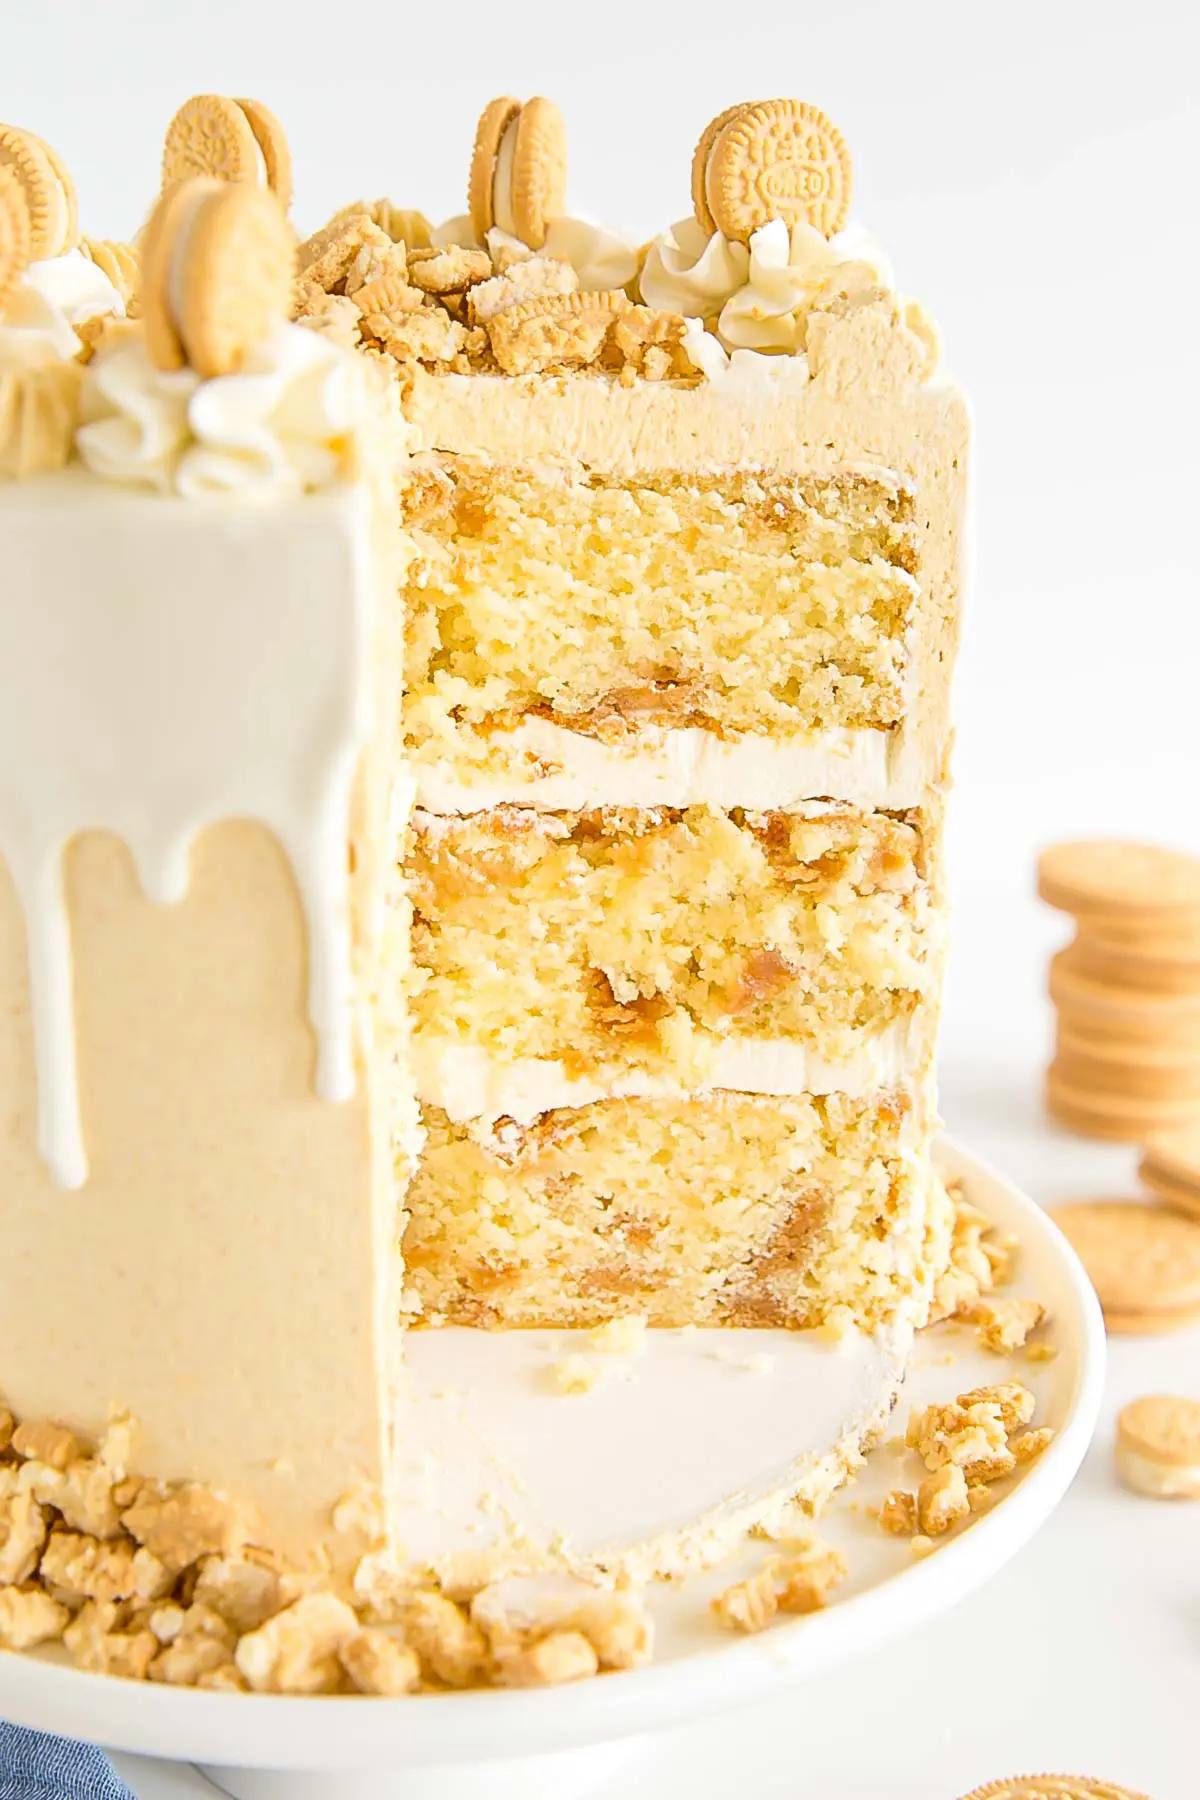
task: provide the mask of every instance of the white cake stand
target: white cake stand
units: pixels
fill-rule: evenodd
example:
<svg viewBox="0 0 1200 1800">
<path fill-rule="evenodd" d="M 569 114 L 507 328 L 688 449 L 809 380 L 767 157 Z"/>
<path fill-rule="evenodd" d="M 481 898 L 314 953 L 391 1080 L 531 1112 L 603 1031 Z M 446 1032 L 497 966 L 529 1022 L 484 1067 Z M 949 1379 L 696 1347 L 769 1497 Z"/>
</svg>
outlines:
<svg viewBox="0 0 1200 1800">
<path fill-rule="evenodd" d="M 727 1569 L 663 1591 L 657 1660 L 646 1668 L 552 1690 L 460 1693 L 396 1700 L 225 1695 L 111 1680 L 21 1655 L 0 1656 L 0 1714 L 14 1722 L 200 1767 L 216 1788 L 241 1800 L 577 1800 L 617 1777 L 646 1735 L 758 1699 L 917 1626 L 987 1580 L 1032 1536 L 1064 1494 L 1084 1456 L 1097 1415 L 1103 1385 L 1104 1331 L 1094 1292 L 1065 1240 L 1037 1206 L 968 1154 L 948 1144 L 940 1152 L 948 1171 L 966 1176 L 972 1200 L 1023 1242 L 1019 1292 L 1034 1294 L 1052 1309 L 1057 1360 L 1017 1371 L 1039 1394 L 1038 1421 L 1056 1426 L 1056 1440 L 992 1510 L 922 1562 L 868 1521 L 861 1506 L 837 1499 L 822 1518 L 821 1531 L 848 1550 L 852 1577 L 828 1609 L 751 1638 L 723 1638 L 707 1618 L 707 1597 L 732 1578 Z M 520 1463 L 529 1524 L 553 1502 L 592 1541 L 611 1541 L 679 1515 L 679 1444 L 693 1447 L 682 1460 L 694 1517 L 706 1513 L 734 1480 L 744 1492 L 790 1462 L 839 1409 L 849 1418 L 882 1370 L 867 1354 L 797 1346 L 791 1359 L 785 1334 L 726 1332 L 717 1341 L 663 1334 L 629 1367 L 617 1359 L 594 1393 L 568 1399 L 537 1379 L 529 1361 L 561 1349 L 561 1335 L 533 1333 L 504 1374 L 484 1383 L 481 1403 L 501 1447 L 489 1478 L 505 1484 L 508 1461 Z M 1007 1375 L 1008 1364 L 980 1356 L 969 1333 L 941 1327 L 933 1356 L 920 1346 L 904 1399 L 922 1404 Z M 892 1451 L 880 1449 L 850 1493 L 859 1503 L 912 1476 Z M 473 1395 L 432 1386 L 445 1377 L 435 1358 L 423 1372 L 435 1438 Z M 589 1443 L 594 1464 L 579 1480 L 539 1493 L 538 1480 L 585 1455 Z M 663 1449 L 649 1479 L 619 1458 L 650 1453 L 657 1419 Z M 454 1380 L 464 1378 L 463 1334 L 447 1343 Z M 596 1504 L 594 1475 L 608 1468 L 612 1505 Z M 776 1368 L 763 1371 L 761 1345 L 779 1340 Z M 815 1384 L 826 1396 L 812 1408 L 798 1396 Z M 785 1436 L 791 1417 L 799 1416 L 798 1438 Z M 539 1435 L 555 1452 L 540 1462 Z M 632 1488 L 635 1502 L 616 1504 Z"/>
</svg>

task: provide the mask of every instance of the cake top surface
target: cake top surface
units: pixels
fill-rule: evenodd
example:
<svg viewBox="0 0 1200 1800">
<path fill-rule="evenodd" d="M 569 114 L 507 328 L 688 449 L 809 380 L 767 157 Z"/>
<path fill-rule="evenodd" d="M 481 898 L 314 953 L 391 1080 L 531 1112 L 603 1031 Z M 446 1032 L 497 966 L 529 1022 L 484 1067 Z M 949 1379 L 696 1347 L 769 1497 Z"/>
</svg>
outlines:
<svg viewBox="0 0 1200 1800">
<path fill-rule="evenodd" d="M 938 362 L 937 330 L 921 306 L 901 299 L 884 252 L 848 217 L 853 170 L 838 128 L 814 106 L 788 99 L 733 106 L 708 124 L 690 163 L 693 211 L 641 246 L 570 209 L 566 196 L 566 125 L 553 101 L 501 98 L 488 103 L 479 120 L 468 174 L 468 210 L 438 225 L 385 199 L 350 204 L 299 248 L 298 315 L 343 341 L 379 350 L 404 366 L 444 374 L 534 376 L 582 370 L 621 381 L 721 382 L 797 391 L 817 369 L 823 352 L 820 331 L 810 344 L 809 321 L 869 319 L 867 363 L 903 361 L 913 382 L 930 379 Z"/>
<path fill-rule="evenodd" d="M 97 477 L 178 495 L 297 496 L 372 472 L 361 452 L 367 426 L 422 417 L 421 385 L 466 377 L 515 392 L 579 375 L 621 389 L 710 389 L 766 415 L 782 395 L 897 399 L 931 382 L 940 357 L 936 328 L 920 304 L 902 299 L 884 253 L 849 216 L 853 167 L 840 131 L 816 106 L 790 98 L 731 106 L 704 127 L 690 161 L 691 212 L 641 245 L 571 209 L 567 196 L 567 126 L 552 99 L 499 97 L 482 109 L 466 174 L 466 211 L 438 224 L 387 199 L 352 203 L 299 244 L 289 219 L 291 164 L 283 126 L 261 102 L 198 94 L 184 103 L 166 129 L 162 194 L 133 244 L 81 238 L 73 180 L 59 156 L 30 131 L 0 127 L 0 384 L 4 391 L 0 476 L 44 475 L 78 457 Z M 392 406 L 371 405 L 371 385 L 400 397 Z"/>
</svg>

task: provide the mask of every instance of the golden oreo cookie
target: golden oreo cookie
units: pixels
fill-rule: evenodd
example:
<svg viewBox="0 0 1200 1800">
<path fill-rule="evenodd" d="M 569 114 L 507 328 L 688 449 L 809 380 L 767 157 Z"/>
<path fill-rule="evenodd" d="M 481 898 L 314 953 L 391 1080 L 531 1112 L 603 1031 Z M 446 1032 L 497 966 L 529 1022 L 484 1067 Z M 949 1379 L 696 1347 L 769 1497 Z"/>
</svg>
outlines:
<svg viewBox="0 0 1200 1800">
<path fill-rule="evenodd" d="M 179 296 L 177 326 L 190 366 L 204 379 L 234 373 L 242 366 L 246 354 L 265 339 L 274 321 L 287 319 L 291 305 L 296 241 L 278 200 L 267 187 L 241 182 L 220 185 L 200 201 L 189 231 L 178 281 Z"/>
<path fill-rule="evenodd" d="M 274 113 L 261 101 L 240 97 L 235 101 L 249 123 L 261 154 L 268 185 L 285 212 L 290 208 L 293 191 L 292 165 L 288 140 L 282 124 Z"/>
<path fill-rule="evenodd" d="M 1118 1415 L 1115 1454 L 1116 1470 L 1126 1486 L 1153 1499 L 1200 1499 L 1200 1399 L 1175 1395 L 1149 1394 L 1129 1402 Z"/>
<path fill-rule="evenodd" d="M 1111 840 L 1087 840 L 1050 845 L 1041 855 L 1038 864 L 1038 893 L 1050 906 L 1084 917 L 1091 915 L 1139 915 L 1149 920 L 1167 924 L 1175 911 L 1200 910 L 1200 859 L 1155 845 Z"/>
<path fill-rule="evenodd" d="M 68 174 L 65 185 L 41 140 L 33 134 L 16 127 L 0 126 L 0 165 L 11 169 L 23 186 L 30 224 L 31 261 L 37 261 L 62 255 L 70 246 L 74 203 L 74 189 Z"/>
<path fill-rule="evenodd" d="M 1200 1121 L 1200 1098 L 1113 1092 L 1080 1085 L 1056 1060 L 1048 1069 L 1046 1081 L 1046 1104 L 1050 1116 L 1080 1136 L 1119 1142 L 1144 1143 L 1159 1133 L 1182 1129 Z"/>
<path fill-rule="evenodd" d="M 164 190 L 171 184 L 198 176 L 211 176 L 225 182 L 257 182 L 259 170 L 258 143 L 250 121 L 237 101 L 220 95 L 197 95 L 184 102 L 167 127 L 162 166 L 162 185 Z"/>
<path fill-rule="evenodd" d="M 1200 1225 L 1159 1204 L 1116 1201 L 1080 1201 L 1052 1208 L 1049 1214 L 1074 1248 L 1095 1287 L 1107 1323 L 1117 1330 L 1152 1332 L 1190 1323 L 1200 1310 Z"/>
<path fill-rule="evenodd" d="M 204 194 L 217 191 L 220 185 L 214 178 L 201 176 L 174 183 L 163 192 L 148 221 L 141 240 L 141 305 L 146 349 L 152 363 L 162 371 L 182 369 L 188 360 L 170 301 L 173 261 L 183 221 L 191 216 Z"/>
<path fill-rule="evenodd" d="M 31 259 L 31 228 L 24 187 L 14 169 L 0 165 L 0 309 L 5 305 L 20 281 Z"/>
<path fill-rule="evenodd" d="M 963 1796 L 961 1800 L 1149 1800 L 1149 1796 L 1091 1777 L 1054 1774 L 1012 1777 L 988 1783 Z"/>
<path fill-rule="evenodd" d="M 63 159 L 49 142 L 31 133 L 27 133 L 41 148 L 62 190 L 66 203 L 67 212 L 61 254 L 76 247 L 79 240 L 79 218 L 77 192 L 73 178 Z"/>
<path fill-rule="evenodd" d="M 505 131 L 522 110 L 520 101 L 510 96 L 502 96 L 492 100 L 484 109 L 478 123 L 471 161 L 468 191 L 468 208 L 475 236 L 481 244 L 486 241 L 486 233 L 495 223 L 493 191 L 499 146 Z"/>
<path fill-rule="evenodd" d="M 716 139 L 727 125 L 755 102 L 743 102 L 726 109 L 710 122 L 701 135 L 693 154 L 691 170 L 691 190 L 695 217 L 704 230 L 712 236 L 717 227 L 708 204 L 706 189 L 707 168 L 709 156 Z"/>
<path fill-rule="evenodd" d="M 523 104 L 518 115 L 512 169 L 512 208 L 517 237 L 533 250 L 542 248 L 550 223 L 564 212 L 567 171 L 567 143 L 565 122 L 558 104 L 540 95 Z"/>
<path fill-rule="evenodd" d="M 850 156 L 841 134 L 821 110 L 796 100 L 775 100 L 747 105 L 719 132 L 708 158 L 705 187 L 707 202 L 715 223 L 725 236 L 744 241 L 756 230 L 775 219 L 812 225 L 829 238 L 841 229 L 848 216 L 852 177 Z"/>
</svg>

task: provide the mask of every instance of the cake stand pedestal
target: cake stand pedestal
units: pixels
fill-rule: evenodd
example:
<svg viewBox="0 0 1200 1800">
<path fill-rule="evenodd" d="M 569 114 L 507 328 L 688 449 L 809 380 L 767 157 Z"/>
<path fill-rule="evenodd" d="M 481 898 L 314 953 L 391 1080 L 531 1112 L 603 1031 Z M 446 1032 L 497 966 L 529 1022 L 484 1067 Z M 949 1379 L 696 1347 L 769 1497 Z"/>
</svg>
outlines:
<svg viewBox="0 0 1200 1800">
<path fill-rule="evenodd" d="M 940 1152 L 946 1173 L 964 1177 L 973 1203 L 1022 1241 L 1019 1292 L 1037 1296 L 1052 1312 L 1055 1361 L 1019 1366 L 1056 1438 L 991 1509 L 921 1562 L 867 1519 L 862 1506 L 912 1475 L 886 1446 L 875 1452 L 851 1491 L 858 1507 L 836 1498 L 821 1519 L 820 1532 L 847 1550 L 851 1576 L 828 1608 L 745 1639 L 715 1631 L 707 1600 L 737 1575 L 729 1567 L 652 1592 L 659 1639 L 656 1659 L 645 1668 L 554 1689 L 448 1693 L 400 1699 L 254 1697 L 110 1680 L 27 1655 L 0 1655 L 0 1717 L 122 1750 L 195 1765 L 215 1788 L 239 1800 L 579 1800 L 619 1784 L 648 1735 L 760 1699 L 911 1630 L 965 1597 L 1018 1551 L 1057 1505 L 1083 1459 L 1097 1416 L 1103 1384 L 1104 1332 L 1094 1292 L 1065 1240 L 1039 1208 L 966 1153 L 948 1144 Z M 442 1466 L 415 1457 L 406 1500 L 414 1523 L 437 1516 L 451 1550 L 480 1526 L 468 1513 L 488 1482 L 487 1519 L 506 1513 L 527 1530 L 568 1518 L 584 1544 L 634 1547 L 653 1520 L 663 1556 L 687 1545 L 687 1519 L 738 1520 L 760 1485 L 811 1454 L 830 1418 L 850 1419 L 888 1370 L 860 1344 L 844 1352 L 782 1343 L 773 1370 L 763 1367 L 763 1343 L 788 1334 L 728 1331 L 710 1351 L 689 1335 L 662 1333 L 640 1356 L 612 1358 L 593 1392 L 568 1398 L 542 1380 L 552 1334 L 504 1334 L 480 1362 L 467 1334 L 429 1334 L 415 1344 L 412 1404 L 425 1413 L 437 1454 L 461 1452 L 458 1514 L 442 1491 L 423 1507 L 422 1484 L 438 1480 Z M 971 1334 L 940 1332 L 928 1355 L 919 1344 L 904 1399 L 922 1405 L 1007 1376 L 1006 1365 L 980 1355 Z M 481 1414 L 491 1427 L 483 1447 L 475 1441 Z M 702 1380 L 696 1355 L 712 1364 Z"/>
</svg>

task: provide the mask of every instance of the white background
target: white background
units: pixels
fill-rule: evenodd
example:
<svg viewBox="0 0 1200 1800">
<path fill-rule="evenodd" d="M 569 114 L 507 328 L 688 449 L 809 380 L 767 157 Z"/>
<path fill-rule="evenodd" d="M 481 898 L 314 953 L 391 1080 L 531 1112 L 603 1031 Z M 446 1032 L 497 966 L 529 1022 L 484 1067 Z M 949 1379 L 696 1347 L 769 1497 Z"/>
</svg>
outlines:
<svg viewBox="0 0 1200 1800">
<path fill-rule="evenodd" d="M 4 0 L 4 113 L 53 140 L 77 173 L 86 231 L 130 236 L 155 195 L 162 128 L 181 98 L 204 89 L 261 95 L 284 117 L 296 157 L 298 224 L 308 230 L 349 198 L 386 192 L 437 217 L 461 209 L 475 116 L 495 92 L 548 92 L 563 104 L 571 136 L 573 203 L 644 237 L 687 211 L 690 149 L 707 119 L 738 98 L 791 92 L 825 107 L 845 132 L 856 164 L 856 214 L 890 249 L 902 284 L 940 317 L 950 363 L 973 395 L 977 418 L 978 565 L 958 683 L 959 747 L 952 838 L 956 947 L 944 1050 L 944 1110 L 952 1128 L 1046 1200 L 1128 1184 L 1132 1157 L 1077 1144 L 1040 1124 L 1038 1092 L 1048 1025 L 1042 994 L 1045 957 L 1064 929 L 1031 899 L 1035 846 L 1066 834 L 1142 835 L 1200 850 L 1196 790 L 1200 671 L 1197 480 L 1200 475 L 1200 24 L 1191 0 L 766 0 L 666 6 L 659 1 L 295 0 Z M 1200 1509 L 1154 1507 L 1117 1494 L 1103 1433 L 1077 1489 L 1039 1540 L 975 1602 L 913 1641 L 769 1708 L 673 1741 L 642 1780 L 621 1787 L 630 1800 L 714 1800 L 735 1790 L 750 1800 L 951 1800 L 977 1782 L 1024 1768 L 1087 1767 L 1168 1800 L 1192 1800 L 1200 1654 Z M 1109 1406 L 1148 1387 L 1200 1388 L 1200 1338 L 1114 1346 Z"/>
</svg>

